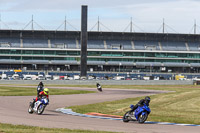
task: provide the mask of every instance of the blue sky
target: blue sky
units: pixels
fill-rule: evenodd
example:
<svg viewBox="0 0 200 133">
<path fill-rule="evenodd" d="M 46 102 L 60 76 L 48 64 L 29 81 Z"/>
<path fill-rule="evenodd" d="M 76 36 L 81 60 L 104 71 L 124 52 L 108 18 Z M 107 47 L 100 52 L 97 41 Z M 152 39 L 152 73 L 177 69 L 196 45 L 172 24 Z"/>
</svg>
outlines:
<svg viewBox="0 0 200 133">
<path fill-rule="evenodd" d="M 88 30 L 89 32 L 97 22 L 98 16 L 100 17 L 100 22 L 107 27 L 113 31 L 124 31 L 130 22 L 130 18 L 132 17 L 134 25 L 133 26 L 135 32 L 161 32 L 160 28 L 162 24 L 163 18 L 164 18 L 167 25 L 166 32 L 171 33 L 171 32 L 184 33 L 191 33 L 193 32 L 192 28 L 194 24 L 195 18 L 197 25 L 200 25 L 200 0 L 108 0 L 44 0 L 0 0 L 0 9 L 1 19 L 0 28 L 6 30 L 7 26 L 11 29 L 23 29 L 31 20 L 32 14 L 34 17 L 34 21 L 38 23 L 42 27 L 47 30 L 56 30 L 64 21 L 66 15 L 67 21 L 77 29 L 80 30 L 80 23 L 81 5 L 88 5 Z M 67 30 L 75 30 L 68 23 L 67 25 Z M 109 31 L 102 26 L 99 27 L 103 31 Z M 35 23 L 34 28 L 37 29 L 41 29 Z M 62 25 L 59 30 L 63 30 L 65 25 Z M 200 27 L 198 26 L 197 33 L 200 33 Z M 30 25 L 25 29 L 29 29 L 32 27 Z M 95 26 L 93 30 L 98 29 Z M 126 31 L 129 32 L 129 26 Z"/>
</svg>

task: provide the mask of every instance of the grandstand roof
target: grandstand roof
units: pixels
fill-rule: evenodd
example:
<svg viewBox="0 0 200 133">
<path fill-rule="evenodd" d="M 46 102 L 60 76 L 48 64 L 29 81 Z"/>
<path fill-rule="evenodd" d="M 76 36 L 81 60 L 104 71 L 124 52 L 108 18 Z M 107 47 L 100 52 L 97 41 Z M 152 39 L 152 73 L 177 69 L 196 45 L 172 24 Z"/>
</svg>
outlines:
<svg viewBox="0 0 200 133">
<path fill-rule="evenodd" d="M 134 32 L 130 33 L 131 32 L 88 32 L 88 39 L 97 40 L 101 39 L 114 40 L 139 40 L 158 41 L 174 41 L 193 42 L 200 42 L 200 35 L 196 34 L 183 34 L 155 33 L 147 33 L 137 32 L 139 33 Z M 8 37 L 29 38 L 40 38 L 44 39 L 53 38 L 58 38 L 76 39 L 80 39 L 80 31 L 50 31 L 44 30 L 46 31 L 38 30 L 0 30 L 0 38 L 4 37 Z"/>
</svg>

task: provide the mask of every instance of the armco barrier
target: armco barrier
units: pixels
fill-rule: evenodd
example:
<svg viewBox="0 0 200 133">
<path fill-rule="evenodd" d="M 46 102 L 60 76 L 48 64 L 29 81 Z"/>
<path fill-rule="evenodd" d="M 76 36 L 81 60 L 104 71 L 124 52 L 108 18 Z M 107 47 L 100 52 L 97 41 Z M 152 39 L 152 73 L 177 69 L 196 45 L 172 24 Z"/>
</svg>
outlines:
<svg viewBox="0 0 200 133">
<path fill-rule="evenodd" d="M 41 81 L 45 84 L 64 85 L 96 85 L 97 82 L 101 84 L 102 85 L 192 85 L 193 83 L 193 81 L 185 80 L 181 81 L 177 80 L 43 80 Z M 41 80 L 0 80 L 0 84 L 35 84 L 37 85 Z"/>
</svg>

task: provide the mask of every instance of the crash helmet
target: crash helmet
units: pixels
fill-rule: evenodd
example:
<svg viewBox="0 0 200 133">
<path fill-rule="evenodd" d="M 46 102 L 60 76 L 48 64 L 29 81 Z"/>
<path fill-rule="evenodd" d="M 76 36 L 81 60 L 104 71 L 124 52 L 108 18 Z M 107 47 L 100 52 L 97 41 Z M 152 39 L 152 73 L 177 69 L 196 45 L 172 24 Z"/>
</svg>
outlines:
<svg viewBox="0 0 200 133">
<path fill-rule="evenodd" d="M 48 95 L 49 91 L 49 89 L 47 88 L 44 89 L 44 94 Z"/>
<path fill-rule="evenodd" d="M 42 82 L 42 81 L 39 83 L 40 84 L 38 85 L 43 87 L 44 86 Z"/>
<path fill-rule="evenodd" d="M 149 103 L 150 103 L 150 99 L 151 100 L 149 96 L 146 96 L 145 99 L 146 102 Z"/>
</svg>

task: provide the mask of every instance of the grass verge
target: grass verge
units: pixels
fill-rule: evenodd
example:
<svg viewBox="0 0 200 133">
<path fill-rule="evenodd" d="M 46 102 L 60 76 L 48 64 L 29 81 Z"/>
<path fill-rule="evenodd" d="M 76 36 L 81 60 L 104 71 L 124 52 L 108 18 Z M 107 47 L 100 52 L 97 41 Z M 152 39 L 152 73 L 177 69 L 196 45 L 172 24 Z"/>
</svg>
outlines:
<svg viewBox="0 0 200 133">
<path fill-rule="evenodd" d="M 174 91 L 176 92 L 165 93 L 151 96 L 152 101 L 151 99 L 150 107 L 152 112 L 151 113 L 148 119 L 150 121 L 168 122 L 183 123 L 196 124 L 200 124 L 200 95 L 200 90 L 199 86 L 187 85 L 153 85 L 151 86 L 104 86 L 104 88 L 119 88 L 124 89 L 141 89 L 162 90 Z M 80 113 L 84 113 L 95 112 L 113 115 L 120 115 L 122 116 L 125 112 L 129 110 L 129 105 L 132 104 L 136 104 L 140 99 L 145 97 L 142 97 L 138 98 L 130 98 L 116 101 L 99 103 L 86 105 L 69 107 L 74 111 Z"/>
<path fill-rule="evenodd" d="M 0 86 L 0 96 L 32 96 L 36 95 L 36 88 L 22 87 L 18 87 L 4 86 Z M 93 93 L 95 93 L 95 91 L 91 91 L 79 90 L 61 89 L 51 89 L 51 87 L 49 90 L 49 94 L 52 95 L 63 95 L 78 94 Z"/>
<path fill-rule="evenodd" d="M 81 130 L 72 130 L 68 129 L 54 128 L 44 128 L 29 126 L 18 125 L 4 124 L 0 123 L 0 133 L 111 133 L 113 132 L 99 131 Z"/>
</svg>

